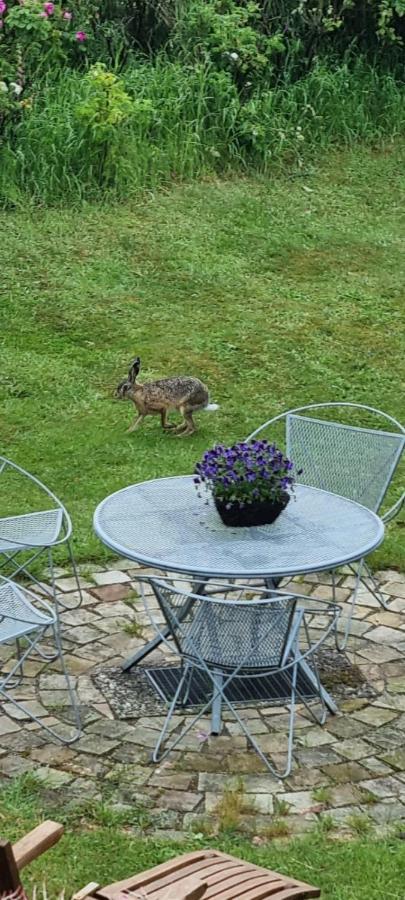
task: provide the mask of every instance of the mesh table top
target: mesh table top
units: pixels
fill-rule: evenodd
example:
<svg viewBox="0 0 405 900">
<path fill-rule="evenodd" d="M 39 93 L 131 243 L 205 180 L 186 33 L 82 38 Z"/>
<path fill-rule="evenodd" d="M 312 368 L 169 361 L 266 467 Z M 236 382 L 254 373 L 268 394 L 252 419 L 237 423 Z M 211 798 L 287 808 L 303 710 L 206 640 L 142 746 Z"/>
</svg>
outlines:
<svg viewBox="0 0 405 900">
<path fill-rule="evenodd" d="M 380 545 L 384 536 L 384 525 L 376 514 L 355 502 L 331 493 L 303 485 L 296 485 L 295 496 L 277 520 L 270 525 L 251 528 L 231 528 L 223 524 L 211 499 L 208 503 L 198 496 L 191 475 L 159 479 L 130 486 L 109 496 L 99 504 L 94 515 L 94 529 L 101 541 L 122 556 L 161 570 L 197 575 L 225 577 L 276 577 L 330 569 L 361 558 Z"/>
</svg>

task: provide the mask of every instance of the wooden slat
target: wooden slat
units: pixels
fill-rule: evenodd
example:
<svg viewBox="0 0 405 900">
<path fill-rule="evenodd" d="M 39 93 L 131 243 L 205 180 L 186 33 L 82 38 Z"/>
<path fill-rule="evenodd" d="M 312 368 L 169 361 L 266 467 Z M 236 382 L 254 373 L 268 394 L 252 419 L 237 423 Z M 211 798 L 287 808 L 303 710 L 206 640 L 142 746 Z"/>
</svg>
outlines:
<svg viewBox="0 0 405 900">
<path fill-rule="evenodd" d="M 187 869 L 187 873 L 181 872 L 174 873 L 166 878 L 153 883 L 149 889 L 148 896 L 153 900 L 159 900 L 162 889 L 169 884 L 177 885 L 179 889 L 183 884 L 185 878 L 188 877 L 188 873 L 196 875 L 209 886 L 223 881 L 239 871 L 243 873 L 243 867 L 231 866 L 227 860 L 221 862 L 219 868 L 217 860 L 209 860 L 208 866 L 203 861 Z M 192 869 L 193 873 L 189 870 Z"/>
<path fill-rule="evenodd" d="M 205 898 L 206 890 L 206 883 L 194 877 L 191 878 L 183 879 L 180 885 L 178 884 L 173 886 L 160 894 L 158 900 L 201 900 Z"/>
<path fill-rule="evenodd" d="M 200 860 L 188 862 L 188 865 L 180 867 L 172 865 L 179 860 L 173 860 L 169 870 L 168 864 L 164 864 L 149 871 L 140 874 L 115 885 L 110 885 L 99 892 L 101 898 L 108 898 L 108 900 L 115 900 L 123 890 L 130 890 L 134 892 L 141 887 L 145 888 L 150 887 L 149 894 L 153 899 L 155 893 L 174 883 L 180 883 L 182 879 L 194 875 L 206 879 L 210 870 L 219 863 L 215 857 L 204 858 L 204 855 Z M 229 866 L 229 862 L 226 859 L 221 865 Z M 151 877 L 157 869 L 161 869 L 159 873 L 153 877 Z"/>
<path fill-rule="evenodd" d="M 13 852 L 15 861 L 18 869 L 20 870 L 29 863 L 58 842 L 63 833 L 64 829 L 63 825 L 47 820 L 26 835 L 13 845 Z"/>
<path fill-rule="evenodd" d="M 245 862 L 242 864 L 252 869 L 257 872 L 285 883 L 286 887 L 303 889 L 302 898 L 314 898 L 322 896 L 319 888 L 313 886 L 295 879 L 267 869 L 265 867 L 254 865 L 256 864 Z M 215 851 L 217 858 L 226 859 L 239 862 L 240 864 L 241 861 L 230 855 L 219 851 Z"/>
<path fill-rule="evenodd" d="M 18 869 L 14 857 L 12 846 L 9 841 L 0 841 L 0 892 L 11 890 L 12 891 L 21 886 Z"/>
<path fill-rule="evenodd" d="M 250 863 L 246 863 L 227 854 L 211 850 L 190 853 L 121 882 L 110 885 L 98 891 L 97 897 L 104 900 L 118 900 L 119 896 L 126 890 L 129 896 L 142 888 L 146 890 L 146 896 L 152 900 L 163 900 L 168 891 L 172 892 L 176 900 L 180 900 L 182 888 L 190 876 L 196 877 L 208 884 L 207 890 L 202 896 L 202 900 L 256 900 L 290 900 L 320 897 L 320 891 L 316 888 Z"/>
<path fill-rule="evenodd" d="M 87 900 L 87 898 L 91 899 L 94 896 L 95 890 L 96 892 L 99 886 L 97 882 L 92 882 L 88 884 L 78 892 L 73 895 L 72 900 Z"/>
</svg>

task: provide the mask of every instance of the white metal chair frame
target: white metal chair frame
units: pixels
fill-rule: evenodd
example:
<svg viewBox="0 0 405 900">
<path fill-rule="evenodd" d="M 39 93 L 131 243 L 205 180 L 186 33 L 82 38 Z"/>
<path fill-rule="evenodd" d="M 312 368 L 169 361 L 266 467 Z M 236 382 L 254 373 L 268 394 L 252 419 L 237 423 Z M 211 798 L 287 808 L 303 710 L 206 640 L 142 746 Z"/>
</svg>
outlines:
<svg viewBox="0 0 405 900">
<path fill-rule="evenodd" d="M 32 482 L 52 500 L 60 514 L 59 530 L 57 537 L 46 543 L 42 540 L 34 541 L 31 536 L 24 540 L 13 538 L 9 542 L 1 533 L 2 523 L 21 523 L 24 518 L 31 520 L 37 516 L 41 516 L 46 511 L 21 514 L 0 519 L 0 540 L 4 544 L 10 543 L 10 552 L 5 549 L 0 549 L 0 572 L 6 570 L 8 577 L 14 578 L 21 574 L 39 587 L 41 591 L 51 597 L 53 601 L 65 607 L 64 601 L 57 597 L 57 591 L 55 581 L 53 557 L 53 550 L 59 546 L 66 544 L 73 575 L 76 582 L 79 599 L 77 604 L 69 609 L 79 608 L 82 602 L 82 594 L 79 576 L 71 544 L 72 524 L 70 517 L 65 507 L 55 494 L 35 476 L 15 463 L 5 457 L 0 456 L 0 476 L 9 467 Z M 51 579 L 51 586 L 39 581 L 29 569 L 30 565 L 44 552 L 47 553 L 48 563 Z M 21 553 L 32 551 L 30 558 L 19 564 L 18 558 Z"/>
<path fill-rule="evenodd" d="M 146 611 L 152 625 L 160 638 L 175 656 L 180 658 L 183 672 L 152 755 L 153 762 L 160 762 L 180 743 L 207 711 L 211 710 L 211 733 L 216 736 L 221 730 L 221 712 L 223 704 L 227 707 L 238 723 L 242 731 L 268 770 L 278 778 L 286 778 L 291 771 L 296 708 L 297 700 L 304 705 L 318 724 L 324 724 L 327 713 L 315 655 L 331 634 L 335 633 L 340 610 L 337 605 L 289 592 L 270 590 L 254 587 L 254 592 L 260 599 L 239 600 L 248 585 L 209 582 L 210 595 L 196 594 L 178 587 L 178 578 L 175 587 L 168 577 L 139 577 Z M 198 603 L 200 610 L 200 623 L 211 604 L 228 608 L 243 607 L 251 611 L 280 606 L 281 600 L 291 604 L 290 626 L 280 649 L 280 665 L 252 666 L 252 656 L 274 629 L 274 620 L 256 643 L 251 644 L 247 654 L 234 666 L 204 658 L 187 623 L 188 615 Z M 286 763 L 281 772 L 272 764 L 226 694 L 226 688 L 236 679 L 247 676 L 256 678 L 286 676 L 291 687 Z M 212 695 L 162 752 L 161 747 L 168 734 L 170 723 L 178 705 L 184 705 L 187 699 L 193 669 L 198 669 L 207 675 L 212 685 Z M 306 698 L 300 693 L 297 683 L 299 663 L 310 661 L 315 678 L 316 692 L 322 711 L 319 717 Z M 309 616 L 321 615 L 330 619 L 320 638 L 311 643 Z M 142 582 L 152 586 L 167 627 L 156 619 L 154 609 L 149 606 L 147 596 L 142 588 Z M 183 600 L 184 606 L 179 615 L 175 613 L 167 598 L 168 594 Z M 222 594 L 238 593 L 240 598 L 233 600 L 224 599 Z M 300 637 L 305 636 L 306 649 L 300 649 Z M 223 598 L 211 594 L 216 590 Z"/>
<path fill-rule="evenodd" d="M 73 688 L 66 669 L 60 637 L 60 630 L 57 609 L 53 609 L 45 600 L 22 588 L 9 579 L 0 576 L 0 646 L 12 642 L 17 646 L 17 660 L 7 673 L 0 676 L 0 696 L 42 727 L 52 737 L 66 744 L 74 743 L 80 735 L 81 731 L 80 715 Z M 62 672 L 65 679 L 73 716 L 75 730 L 73 734 L 66 738 L 57 733 L 54 729 L 45 723 L 19 700 L 14 697 L 12 691 L 20 682 L 24 673 L 24 663 L 32 653 L 39 653 L 42 659 L 49 661 L 59 660 Z M 46 637 L 49 630 L 53 632 L 56 653 L 49 655 L 40 650 L 38 644 Z M 20 645 L 23 640 L 25 648 Z"/>
<path fill-rule="evenodd" d="M 387 479 L 382 485 L 378 500 L 372 508 L 374 512 L 378 512 L 382 504 L 399 462 L 405 446 L 405 429 L 395 418 L 380 410 L 367 405 L 349 402 L 332 402 L 312 404 L 295 408 L 284 412 L 268 420 L 252 432 L 245 440 L 249 441 L 254 440 L 264 431 L 278 422 L 285 420 L 286 430 L 286 453 L 290 454 L 289 437 L 289 417 L 315 410 L 337 409 L 341 408 L 362 410 L 380 417 L 398 430 L 389 434 L 398 438 L 398 450 Z M 346 624 L 343 640 L 337 642 L 338 649 L 344 650 L 348 640 L 359 587 L 361 582 L 366 587 L 383 607 L 387 610 L 388 606 L 375 579 L 364 558 L 355 565 L 349 565 L 356 578 L 352 596 L 349 614 Z M 397 501 L 380 517 L 385 524 L 392 520 L 400 511 L 405 501 L 405 490 Z M 361 431 L 378 434 L 381 429 L 364 429 L 360 427 L 344 425 L 338 422 L 333 422 L 327 419 L 321 420 L 313 419 L 314 424 L 319 425 L 320 421 L 327 425 L 333 425 L 337 428 L 351 429 L 356 432 Z M 332 579 L 333 599 L 336 600 L 336 572 L 332 571 Z M 305 471 L 299 481 L 306 484 Z M 321 483 L 313 485 L 313 478 L 310 483 L 315 487 L 323 487 Z M 309 415 L 306 420 L 312 421 Z"/>
</svg>

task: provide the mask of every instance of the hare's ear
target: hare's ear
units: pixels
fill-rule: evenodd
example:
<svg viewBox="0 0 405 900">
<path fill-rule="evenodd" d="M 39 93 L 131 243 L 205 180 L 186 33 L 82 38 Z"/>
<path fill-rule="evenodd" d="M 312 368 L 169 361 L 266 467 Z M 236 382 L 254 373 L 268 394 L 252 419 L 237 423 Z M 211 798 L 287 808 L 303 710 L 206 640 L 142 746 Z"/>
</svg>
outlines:
<svg viewBox="0 0 405 900">
<path fill-rule="evenodd" d="M 133 383 L 135 382 L 136 378 L 139 373 L 141 366 L 141 362 L 139 357 L 136 357 L 132 362 L 129 371 L 128 376 L 130 381 Z"/>
</svg>

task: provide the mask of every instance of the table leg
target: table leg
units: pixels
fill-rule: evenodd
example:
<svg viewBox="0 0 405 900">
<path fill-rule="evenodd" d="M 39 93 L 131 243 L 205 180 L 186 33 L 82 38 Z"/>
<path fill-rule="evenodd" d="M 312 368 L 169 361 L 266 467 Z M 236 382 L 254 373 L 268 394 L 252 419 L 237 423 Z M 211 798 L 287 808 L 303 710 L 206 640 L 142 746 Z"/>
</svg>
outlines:
<svg viewBox="0 0 405 900">
<path fill-rule="evenodd" d="M 155 637 L 123 662 L 121 667 L 124 672 L 129 671 L 138 664 L 161 645 L 164 639 L 170 636 L 170 629 L 167 627 L 162 630 L 162 634 Z M 192 585 L 192 592 L 196 594 L 203 594 L 207 579 Z M 187 616 L 192 600 L 185 605 L 180 621 Z"/>
</svg>

